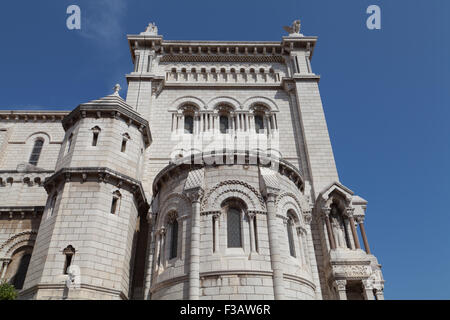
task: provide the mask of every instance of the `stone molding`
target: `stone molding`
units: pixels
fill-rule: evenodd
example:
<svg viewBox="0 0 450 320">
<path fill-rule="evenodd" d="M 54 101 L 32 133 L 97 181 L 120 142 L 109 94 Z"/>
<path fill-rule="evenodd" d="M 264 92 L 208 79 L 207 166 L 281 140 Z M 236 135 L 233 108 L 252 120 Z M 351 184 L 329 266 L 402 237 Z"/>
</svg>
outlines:
<svg viewBox="0 0 450 320">
<path fill-rule="evenodd" d="M 45 179 L 44 184 L 46 191 L 50 194 L 53 188 L 61 182 L 65 182 L 78 181 L 83 183 L 89 180 L 90 181 L 102 182 L 111 184 L 123 189 L 127 189 L 135 196 L 138 203 L 139 209 L 146 213 L 148 211 L 149 207 L 141 182 L 118 172 L 105 167 L 77 167 L 73 168 L 65 168 L 61 169 L 49 177 Z"/>
<path fill-rule="evenodd" d="M 129 125 L 133 124 L 140 130 L 143 135 L 144 140 L 147 146 L 151 145 L 152 139 L 148 121 L 143 118 L 128 105 L 124 100 L 119 97 L 113 96 L 107 96 L 107 97 L 80 105 L 67 115 L 62 121 L 63 128 L 66 131 L 76 122 L 82 118 L 91 117 L 95 118 L 106 117 L 119 119 L 120 118 L 124 120 Z"/>
<path fill-rule="evenodd" d="M 128 300 L 128 296 L 123 291 L 97 286 L 86 284 L 81 283 L 79 289 L 71 289 L 74 290 L 78 290 L 83 289 L 100 292 L 117 296 L 124 300 Z M 21 291 L 20 290 L 19 296 L 23 296 L 35 293 L 39 290 L 60 290 L 64 291 L 66 288 L 66 284 L 39 284 L 34 286 Z"/>
</svg>

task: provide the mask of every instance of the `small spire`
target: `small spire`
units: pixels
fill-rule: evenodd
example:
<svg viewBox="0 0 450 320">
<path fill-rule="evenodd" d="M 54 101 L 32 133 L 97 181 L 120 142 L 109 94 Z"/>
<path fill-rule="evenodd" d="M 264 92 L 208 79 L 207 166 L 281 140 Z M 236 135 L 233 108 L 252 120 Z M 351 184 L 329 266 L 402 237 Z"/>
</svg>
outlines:
<svg viewBox="0 0 450 320">
<path fill-rule="evenodd" d="M 114 91 L 113 95 L 117 96 L 121 96 L 119 94 L 120 89 L 121 91 L 121 86 L 118 84 L 116 84 L 113 89 Z"/>
</svg>

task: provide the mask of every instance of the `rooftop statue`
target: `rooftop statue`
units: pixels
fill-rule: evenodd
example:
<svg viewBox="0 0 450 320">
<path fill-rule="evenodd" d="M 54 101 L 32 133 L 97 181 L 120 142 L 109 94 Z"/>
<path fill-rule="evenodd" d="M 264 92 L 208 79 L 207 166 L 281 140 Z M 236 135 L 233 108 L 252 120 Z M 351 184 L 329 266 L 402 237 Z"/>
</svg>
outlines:
<svg viewBox="0 0 450 320">
<path fill-rule="evenodd" d="M 153 22 L 151 23 L 149 23 L 149 24 L 144 32 L 140 33 L 142 34 L 147 35 L 158 35 L 158 29 L 155 23 Z"/>
<path fill-rule="evenodd" d="M 283 29 L 288 32 L 290 36 L 293 35 L 303 35 L 301 34 L 300 34 L 301 24 L 300 20 L 295 20 L 292 24 L 292 26 L 284 26 Z"/>
</svg>

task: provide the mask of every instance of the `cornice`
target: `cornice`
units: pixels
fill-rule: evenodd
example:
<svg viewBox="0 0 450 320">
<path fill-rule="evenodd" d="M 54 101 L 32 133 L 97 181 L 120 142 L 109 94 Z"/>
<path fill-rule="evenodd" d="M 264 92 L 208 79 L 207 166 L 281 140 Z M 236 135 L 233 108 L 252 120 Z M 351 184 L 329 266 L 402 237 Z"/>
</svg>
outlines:
<svg viewBox="0 0 450 320">
<path fill-rule="evenodd" d="M 229 59 L 241 59 L 238 57 L 253 56 L 274 57 L 288 55 L 291 51 L 300 50 L 305 50 L 309 52 L 311 58 L 317 41 L 317 37 L 293 36 L 283 37 L 281 41 L 198 41 L 194 40 L 190 41 L 180 40 L 163 40 L 163 36 L 135 35 L 128 35 L 127 37 L 133 61 L 135 61 L 135 55 L 137 50 L 151 50 L 160 55 L 187 54 L 190 56 L 225 56 Z"/>
<path fill-rule="evenodd" d="M 91 117 L 98 118 L 102 117 L 121 118 L 130 125 L 133 124 L 140 130 L 143 135 L 146 145 L 148 146 L 152 143 L 152 138 L 148 122 L 147 120 L 143 118 L 121 99 L 116 99 L 112 100 L 98 100 L 83 104 L 80 105 L 64 118 L 62 122 L 63 127 L 66 131 L 76 122 L 82 118 Z"/>
<path fill-rule="evenodd" d="M 299 170 L 286 160 L 277 158 L 270 158 L 259 155 L 236 151 L 231 152 L 203 153 L 193 154 L 189 156 L 178 159 L 176 162 L 172 162 L 158 173 L 158 174 L 153 181 L 153 194 L 156 195 L 159 191 L 163 182 L 169 180 L 171 176 L 178 176 L 181 171 L 205 167 L 225 165 L 231 165 L 226 161 L 222 164 L 217 164 L 212 161 L 218 157 L 225 157 L 229 158 L 232 154 L 235 163 L 238 160 L 244 159 L 245 163 L 236 163 L 237 164 L 259 166 L 269 166 L 274 163 L 278 164 L 278 173 L 287 177 L 296 185 L 298 189 L 302 191 L 304 184 L 303 174 Z"/>
<path fill-rule="evenodd" d="M 4 120 L 9 121 L 22 121 L 26 122 L 45 121 L 52 122 L 56 121 L 60 121 L 71 112 L 69 111 L 32 111 L 22 110 L 18 111 L 8 110 L 0 111 L 0 121 Z"/>
<path fill-rule="evenodd" d="M 65 168 L 61 169 L 51 176 L 45 179 L 44 186 L 48 194 L 61 182 L 77 181 L 83 183 L 88 181 L 92 181 L 108 183 L 117 186 L 118 188 L 127 189 L 136 197 L 139 208 L 145 213 L 148 211 L 149 206 L 141 182 L 135 179 L 108 168 L 104 167 L 78 167 L 74 168 Z"/>
</svg>

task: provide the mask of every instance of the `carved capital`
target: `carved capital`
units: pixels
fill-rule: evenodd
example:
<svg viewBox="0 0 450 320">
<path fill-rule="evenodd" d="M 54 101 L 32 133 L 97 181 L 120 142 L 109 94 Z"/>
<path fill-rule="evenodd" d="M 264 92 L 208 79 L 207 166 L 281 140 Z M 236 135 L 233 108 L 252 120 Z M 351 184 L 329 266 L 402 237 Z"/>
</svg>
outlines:
<svg viewBox="0 0 450 320">
<path fill-rule="evenodd" d="M 331 210 L 330 208 L 326 207 L 322 207 L 322 210 L 323 216 L 328 218 L 330 216 Z"/>
<path fill-rule="evenodd" d="M 346 216 L 350 218 L 351 217 L 353 217 L 353 214 L 355 210 L 354 208 L 348 207 L 350 208 L 346 208 L 345 212 Z"/>
<path fill-rule="evenodd" d="M 247 211 L 247 214 L 250 219 L 254 219 L 254 218 L 256 215 L 257 214 L 256 211 L 250 210 L 251 211 Z"/>
<path fill-rule="evenodd" d="M 346 286 L 347 282 L 346 280 L 335 280 L 334 283 L 334 285 L 338 291 L 344 291 L 346 290 Z"/>
<path fill-rule="evenodd" d="M 370 278 L 362 280 L 362 282 L 364 289 L 369 290 L 375 289 L 374 288 L 374 282 L 372 278 Z"/>
<path fill-rule="evenodd" d="M 185 195 L 189 198 L 192 203 L 199 202 L 200 202 L 203 196 L 204 192 L 204 190 L 200 188 L 196 188 L 186 191 L 185 190 Z"/>
<path fill-rule="evenodd" d="M 354 216 L 355 221 L 359 224 L 364 223 L 364 218 L 366 217 L 362 216 Z"/>
<path fill-rule="evenodd" d="M 162 237 L 164 237 L 166 233 L 166 229 L 165 227 L 161 227 L 158 231 L 158 234 Z"/>
<path fill-rule="evenodd" d="M 306 235 L 307 231 L 304 227 L 300 226 L 296 228 L 297 233 L 299 236 Z"/>
<path fill-rule="evenodd" d="M 311 210 L 307 210 L 303 212 L 303 216 L 305 224 L 310 225 L 312 220 L 312 212 Z"/>
</svg>

